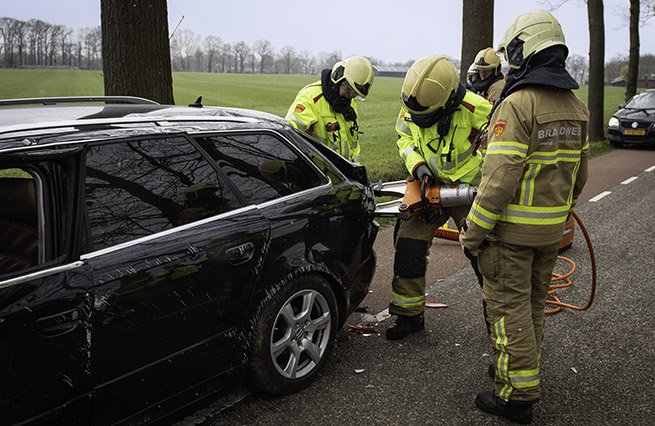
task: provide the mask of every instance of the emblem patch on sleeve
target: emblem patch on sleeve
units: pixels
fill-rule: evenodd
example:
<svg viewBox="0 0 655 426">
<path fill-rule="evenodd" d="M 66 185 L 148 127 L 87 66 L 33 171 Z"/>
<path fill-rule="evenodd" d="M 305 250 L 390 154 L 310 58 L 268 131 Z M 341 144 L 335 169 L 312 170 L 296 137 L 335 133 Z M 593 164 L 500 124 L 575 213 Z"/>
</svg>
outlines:
<svg viewBox="0 0 655 426">
<path fill-rule="evenodd" d="M 294 112 L 298 113 L 302 113 L 305 109 L 305 107 L 301 104 L 297 104 L 295 108 Z"/>
<path fill-rule="evenodd" d="M 507 122 L 503 120 L 498 120 L 494 126 L 494 137 L 496 138 L 500 137 L 505 130 Z"/>
</svg>

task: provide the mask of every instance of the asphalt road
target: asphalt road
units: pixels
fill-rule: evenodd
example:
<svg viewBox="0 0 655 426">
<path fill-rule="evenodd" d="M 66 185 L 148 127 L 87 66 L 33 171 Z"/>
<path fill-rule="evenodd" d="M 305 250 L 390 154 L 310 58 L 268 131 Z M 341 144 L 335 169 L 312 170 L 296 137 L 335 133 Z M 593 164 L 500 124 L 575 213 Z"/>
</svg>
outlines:
<svg viewBox="0 0 655 426">
<path fill-rule="evenodd" d="M 542 401 L 535 406 L 535 425 L 651 425 L 655 423 L 655 318 L 655 249 L 653 242 L 655 223 L 655 151 L 625 149 L 591 160 L 590 178 L 576 210 L 590 236 L 595 254 L 597 277 L 593 305 L 585 311 L 566 309 L 547 316 L 541 368 Z M 390 323 L 387 319 L 378 324 L 374 333 L 366 334 L 341 329 L 330 361 L 317 381 L 303 392 L 281 397 L 242 393 L 219 400 L 176 422 L 174 426 L 260 425 L 503 425 L 509 422 L 484 413 L 476 408 L 473 401 L 477 391 L 493 388 L 487 373 L 490 349 L 482 317 L 481 293 L 473 273 L 456 242 L 436 239 L 430 259 L 428 299 L 449 304 L 447 309 L 426 310 L 426 329 L 399 342 L 386 341 L 383 334 Z M 579 306 L 587 304 L 593 289 L 590 256 L 581 227 L 576 226 L 573 247 L 562 254 L 576 263 L 572 286 L 557 290 L 557 295 L 563 302 Z M 380 261 L 371 293 L 364 302 L 373 315 L 386 308 L 390 293 L 391 229 L 384 229 L 376 245 Z M 559 261 L 555 272 L 564 273 L 571 269 L 567 262 Z M 349 321 L 356 322 L 359 314 L 354 314 Z"/>
</svg>

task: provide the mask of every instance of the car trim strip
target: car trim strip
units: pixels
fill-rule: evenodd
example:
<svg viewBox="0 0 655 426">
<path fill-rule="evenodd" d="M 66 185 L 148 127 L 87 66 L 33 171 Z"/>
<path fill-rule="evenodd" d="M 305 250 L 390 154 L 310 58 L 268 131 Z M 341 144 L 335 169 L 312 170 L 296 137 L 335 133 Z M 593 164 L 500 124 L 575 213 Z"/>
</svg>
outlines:
<svg viewBox="0 0 655 426">
<path fill-rule="evenodd" d="M 17 284 L 28 281 L 53 275 L 59 273 L 71 270 L 76 269 L 84 265 L 84 261 L 76 261 L 76 262 L 39 271 L 18 277 L 12 278 L 4 281 L 0 281 L 0 289 L 10 287 Z"/>
</svg>

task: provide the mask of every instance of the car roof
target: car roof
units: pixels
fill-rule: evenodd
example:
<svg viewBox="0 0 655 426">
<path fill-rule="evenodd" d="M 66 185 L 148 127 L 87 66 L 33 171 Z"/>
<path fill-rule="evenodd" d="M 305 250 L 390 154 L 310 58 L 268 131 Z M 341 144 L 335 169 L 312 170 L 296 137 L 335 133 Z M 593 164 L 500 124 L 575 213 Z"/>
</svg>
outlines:
<svg viewBox="0 0 655 426">
<path fill-rule="evenodd" d="M 44 98 L 0 100 L 0 141 L 16 140 L 31 136 L 40 137 L 74 133 L 79 135 L 114 128 L 144 129 L 144 133 L 151 133 L 153 127 L 166 127 L 170 131 L 179 127 L 179 131 L 224 129 L 262 128 L 277 129 L 290 126 L 287 121 L 278 116 L 263 112 L 245 109 L 221 107 L 206 107 L 197 102 L 188 106 L 163 105 L 142 98 L 122 97 L 68 97 L 66 98 Z"/>
</svg>

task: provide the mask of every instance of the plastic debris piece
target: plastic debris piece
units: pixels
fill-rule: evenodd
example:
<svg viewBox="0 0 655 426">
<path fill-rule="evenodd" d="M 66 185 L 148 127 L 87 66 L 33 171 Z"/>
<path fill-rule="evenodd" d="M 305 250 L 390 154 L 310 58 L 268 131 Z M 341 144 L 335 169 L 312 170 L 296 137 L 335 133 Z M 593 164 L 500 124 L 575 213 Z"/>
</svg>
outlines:
<svg viewBox="0 0 655 426">
<path fill-rule="evenodd" d="M 376 316 L 369 314 L 364 313 L 362 314 L 361 315 L 361 325 L 375 325 L 379 322 Z"/>
<path fill-rule="evenodd" d="M 444 282 L 444 279 L 438 279 L 437 282 Z"/>
<path fill-rule="evenodd" d="M 374 388 L 375 386 L 371 384 L 368 384 L 364 387 L 367 388 Z"/>
<path fill-rule="evenodd" d="M 448 306 L 448 305 L 437 302 L 426 302 L 425 305 L 426 308 L 447 308 Z"/>
<path fill-rule="evenodd" d="M 372 331 L 374 330 L 374 326 L 372 325 L 358 325 L 348 324 L 348 326 L 352 329 L 357 330 L 368 331 Z"/>
<path fill-rule="evenodd" d="M 571 366 L 571 371 L 577 374 L 578 372 L 576 368 L 572 367 Z"/>
<path fill-rule="evenodd" d="M 364 369 L 356 369 L 353 371 L 357 374 L 363 373 L 366 370 Z"/>
<path fill-rule="evenodd" d="M 369 290 L 368 293 L 371 294 L 373 293 L 373 290 Z"/>
<path fill-rule="evenodd" d="M 367 337 L 369 337 L 373 334 L 369 333 L 363 333 L 362 336 Z"/>
<path fill-rule="evenodd" d="M 460 347 L 462 345 L 458 343 L 455 343 L 456 348 L 457 347 Z"/>
<path fill-rule="evenodd" d="M 485 357 L 490 357 L 490 354 L 486 353 L 483 353 L 482 356 Z"/>
</svg>

